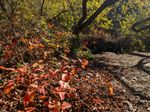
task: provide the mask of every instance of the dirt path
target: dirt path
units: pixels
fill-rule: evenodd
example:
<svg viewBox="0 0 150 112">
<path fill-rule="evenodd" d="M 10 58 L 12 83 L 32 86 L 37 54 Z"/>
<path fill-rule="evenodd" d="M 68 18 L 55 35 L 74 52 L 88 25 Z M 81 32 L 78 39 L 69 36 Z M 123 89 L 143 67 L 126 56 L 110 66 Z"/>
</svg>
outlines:
<svg viewBox="0 0 150 112">
<path fill-rule="evenodd" d="M 144 53 L 136 52 L 129 54 L 117 54 L 109 52 L 105 52 L 105 53 L 95 55 L 94 58 L 94 65 L 101 69 L 101 68 L 105 69 L 114 75 L 115 78 L 121 83 L 123 88 L 125 88 L 128 92 L 125 93 L 127 94 L 131 94 L 127 97 L 134 97 L 132 102 L 134 105 L 139 106 L 137 102 L 135 102 L 137 99 L 135 97 L 139 97 L 138 102 L 141 102 L 143 105 L 142 109 L 144 109 L 145 105 L 147 105 L 147 109 L 142 111 L 139 110 L 138 112 L 150 112 L 150 53 Z"/>
</svg>

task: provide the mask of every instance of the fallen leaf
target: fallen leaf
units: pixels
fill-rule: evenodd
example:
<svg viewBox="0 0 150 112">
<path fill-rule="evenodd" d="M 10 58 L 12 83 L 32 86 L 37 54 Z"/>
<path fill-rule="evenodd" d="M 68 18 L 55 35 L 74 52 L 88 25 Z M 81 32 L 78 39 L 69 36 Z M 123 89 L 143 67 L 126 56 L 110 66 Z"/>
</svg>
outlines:
<svg viewBox="0 0 150 112">
<path fill-rule="evenodd" d="M 88 60 L 84 59 L 83 59 L 81 63 L 81 66 L 84 70 L 89 63 Z"/>
<path fill-rule="evenodd" d="M 3 66 L 0 66 L 0 69 L 5 70 L 12 71 L 16 72 L 17 71 L 13 68 L 7 68 Z"/>
<path fill-rule="evenodd" d="M 38 92 L 41 94 L 45 95 L 46 93 L 44 86 L 40 86 L 39 88 L 38 86 Z"/>
<path fill-rule="evenodd" d="M 64 101 L 61 106 L 61 110 L 65 110 L 71 108 L 71 104 Z"/>
<path fill-rule="evenodd" d="M 71 71 L 72 76 L 73 75 L 76 75 L 77 71 L 76 68 L 73 68 Z"/>
<path fill-rule="evenodd" d="M 109 84 L 108 89 L 109 87 L 109 95 L 112 95 L 110 96 L 114 95 L 114 93 L 112 85 Z"/>
<path fill-rule="evenodd" d="M 31 87 L 35 89 L 39 88 L 38 87 L 38 85 L 36 84 L 30 84 Z"/>
<path fill-rule="evenodd" d="M 59 82 L 61 88 L 68 89 L 70 89 L 70 87 L 68 83 L 61 80 Z"/>
<path fill-rule="evenodd" d="M 24 111 L 28 112 L 32 112 L 37 108 L 33 107 L 29 107 L 24 109 L 26 110 Z"/>
<path fill-rule="evenodd" d="M 44 95 L 40 95 L 38 98 L 41 100 L 45 99 L 47 97 Z"/>
<path fill-rule="evenodd" d="M 5 94 L 9 94 L 10 92 L 14 87 L 14 82 L 12 81 L 10 81 L 8 85 L 4 87 L 4 92 Z"/>
<path fill-rule="evenodd" d="M 61 87 L 56 87 L 54 91 L 53 92 L 54 94 L 58 94 L 61 100 L 64 100 L 66 95 L 66 91 L 65 93 Z"/>
<path fill-rule="evenodd" d="M 35 97 L 35 92 L 33 91 L 31 92 L 27 92 L 24 98 L 24 104 L 26 107 L 27 103 L 32 102 L 33 102 L 33 101 Z"/>
<path fill-rule="evenodd" d="M 62 74 L 61 80 L 65 82 L 68 82 L 69 78 L 69 75 L 64 73 L 65 74 Z"/>
<path fill-rule="evenodd" d="M 93 103 L 97 104 L 104 103 L 104 101 L 99 98 L 94 98 L 93 101 Z"/>
<path fill-rule="evenodd" d="M 21 73 L 22 74 L 23 74 L 27 73 L 28 69 L 27 65 L 24 65 L 24 66 L 17 68 L 17 71 Z"/>
<path fill-rule="evenodd" d="M 34 63 L 32 66 L 33 68 L 38 67 L 39 64 L 38 63 Z"/>
</svg>

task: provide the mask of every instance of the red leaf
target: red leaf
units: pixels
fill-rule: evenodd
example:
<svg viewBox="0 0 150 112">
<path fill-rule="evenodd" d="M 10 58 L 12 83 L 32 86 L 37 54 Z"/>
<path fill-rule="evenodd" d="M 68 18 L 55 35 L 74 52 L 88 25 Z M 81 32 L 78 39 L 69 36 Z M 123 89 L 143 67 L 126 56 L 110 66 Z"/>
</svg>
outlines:
<svg viewBox="0 0 150 112">
<path fill-rule="evenodd" d="M 37 68 L 32 72 L 39 72 L 37 71 L 41 72 L 44 72 L 43 68 Z"/>
<path fill-rule="evenodd" d="M 46 94 L 44 86 L 41 86 L 38 88 L 38 92 L 44 95 Z"/>
<path fill-rule="evenodd" d="M 16 79 L 16 83 L 19 83 L 24 81 L 24 78 L 19 76 L 17 76 Z"/>
<path fill-rule="evenodd" d="M 31 92 L 27 92 L 24 98 L 24 106 L 28 105 L 27 104 L 27 103 L 32 102 L 33 102 L 33 101 L 35 97 L 35 92 L 33 91 Z"/>
<path fill-rule="evenodd" d="M 54 112 L 60 112 L 59 108 L 55 108 L 51 111 Z"/>
<path fill-rule="evenodd" d="M 55 71 L 54 71 L 50 69 L 49 70 L 50 75 L 54 77 L 55 76 L 56 76 L 59 71 L 57 68 Z"/>
<path fill-rule="evenodd" d="M 26 110 L 24 111 L 28 112 L 32 112 L 37 108 L 33 107 L 29 107 L 24 109 Z"/>
<path fill-rule="evenodd" d="M 94 98 L 93 101 L 93 103 L 97 104 L 104 103 L 104 101 L 103 101 L 99 98 Z"/>
<path fill-rule="evenodd" d="M 64 110 L 71 108 L 71 104 L 66 102 L 63 102 L 61 106 L 61 109 Z"/>
<path fill-rule="evenodd" d="M 19 68 L 17 68 L 17 71 L 21 73 L 22 74 L 23 74 L 27 73 L 28 69 L 26 65 L 23 66 Z"/>
<path fill-rule="evenodd" d="M 68 89 L 70 89 L 70 87 L 68 83 L 61 80 L 59 82 L 61 88 Z"/>
<path fill-rule="evenodd" d="M 66 95 L 66 92 L 63 91 L 61 87 L 56 87 L 54 91 L 52 91 L 56 94 L 58 94 L 61 100 L 64 100 Z"/>
<path fill-rule="evenodd" d="M 60 69 L 62 70 L 60 71 L 64 71 L 70 68 L 70 66 L 68 65 L 64 66 L 63 65 Z"/>
<path fill-rule="evenodd" d="M 61 100 L 64 100 L 65 98 L 66 92 L 57 92 Z"/>
</svg>

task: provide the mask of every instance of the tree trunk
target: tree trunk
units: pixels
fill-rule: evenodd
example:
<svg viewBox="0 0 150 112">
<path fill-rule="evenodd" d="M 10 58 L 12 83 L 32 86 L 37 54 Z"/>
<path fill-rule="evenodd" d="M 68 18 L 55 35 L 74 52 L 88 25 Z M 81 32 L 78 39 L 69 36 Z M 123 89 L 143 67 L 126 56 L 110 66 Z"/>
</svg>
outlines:
<svg viewBox="0 0 150 112">
<path fill-rule="evenodd" d="M 82 17 L 79 21 L 77 25 L 73 31 L 73 34 L 78 35 L 82 30 L 90 25 L 101 12 L 106 8 L 119 1 L 120 0 L 107 0 L 96 10 L 94 14 L 89 17 L 85 22 L 85 20 L 87 16 L 86 4 L 87 0 L 83 0 L 84 5 L 83 3 L 82 7 L 83 11 Z"/>
<path fill-rule="evenodd" d="M 5 12 L 6 12 L 6 10 L 3 0 L 0 0 L 0 9 Z"/>
<path fill-rule="evenodd" d="M 150 17 L 149 17 L 145 19 L 137 22 L 133 24 L 131 29 L 135 32 L 137 32 L 137 33 L 142 31 L 145 30 L 150 29 L 150 25 L 146 25 L 141 27 L 138 29 L 136 27 L 141 25 L 141 24 L 146 22 L 149 21 L 150 21 Z"/>
<path fill-rule="evenodd" d="M 46 0 L 43 0 L 42 3 L 40 11 L 40 16 L 43 16 L 43 9 L 45 1 Z"/>
</svg>

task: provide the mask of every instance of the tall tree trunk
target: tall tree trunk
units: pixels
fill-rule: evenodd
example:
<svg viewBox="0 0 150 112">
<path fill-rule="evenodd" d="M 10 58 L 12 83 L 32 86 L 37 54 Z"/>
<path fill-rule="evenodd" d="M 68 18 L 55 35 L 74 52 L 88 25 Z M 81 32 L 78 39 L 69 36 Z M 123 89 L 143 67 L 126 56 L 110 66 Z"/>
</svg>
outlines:
<svg viewBox="0 0 150 112">
<path fill-rule="evenodd" d="M 40 16 L 43 16 L 43 11 L 45 0 L 43 0 L 41 6 L 40 12 Z"/>
<path fill-rule="evenodd" d="M 6 12 L 6 10 L 3 0 L 0 0 L 0 9 L 5 12 Z"/>
</svg>

